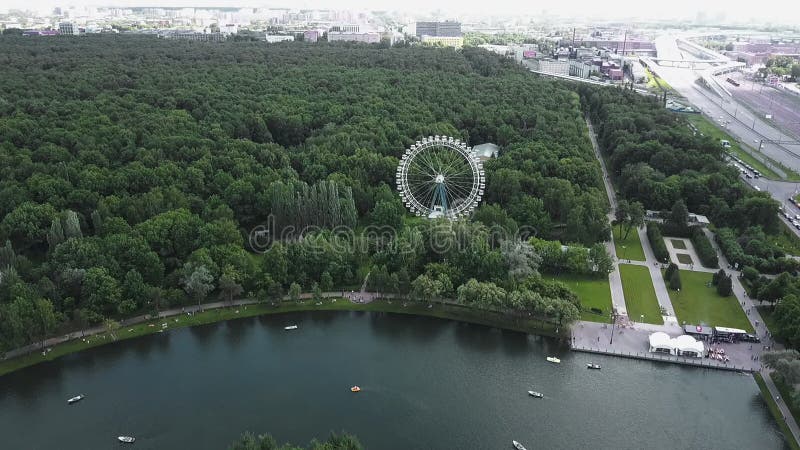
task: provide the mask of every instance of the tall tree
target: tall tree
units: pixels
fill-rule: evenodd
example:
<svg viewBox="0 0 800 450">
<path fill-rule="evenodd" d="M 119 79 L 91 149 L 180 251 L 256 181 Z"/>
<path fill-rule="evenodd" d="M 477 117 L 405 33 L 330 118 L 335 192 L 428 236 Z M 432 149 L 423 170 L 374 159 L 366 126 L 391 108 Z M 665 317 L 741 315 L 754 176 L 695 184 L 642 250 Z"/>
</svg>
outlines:
<svg viewBox="0 0 800 450">
<path fill-rule="evenodd" d="M 195 267 L 190 265 L 184 268 L 186 274 L 183 280 L 184 289 L 189 296 L 197 301 L 199 309 L 202 302 L 206 297 L 214 288 L 214 279 L 212 275 L 206 267 L 202 265 Z"/>
</svg>

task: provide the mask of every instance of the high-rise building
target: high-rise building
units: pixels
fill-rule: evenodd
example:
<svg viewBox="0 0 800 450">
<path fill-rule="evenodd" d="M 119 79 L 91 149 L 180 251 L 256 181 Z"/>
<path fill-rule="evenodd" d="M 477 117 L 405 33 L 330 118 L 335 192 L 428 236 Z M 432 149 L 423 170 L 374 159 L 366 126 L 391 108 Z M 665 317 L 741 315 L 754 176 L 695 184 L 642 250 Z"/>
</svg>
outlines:
<svg viewBox="0 0 800 450">
<path fill-rule="evenodd" d="M 443 22 L 416 22 L 416 36 L 420 37 L 424 36 L 439 37 L 462 37 L 461 28 L 461 23 L 453 21 L 447 21 Z"/>
<path fill-rule="evenodd" d="M 74 24 L 70 22 L 62 22 L 60 23 L 59 24 L 59 30 L 60 34 L 65 35 L 74 35 L 78 34 L 78 28 L 74 26 Z"/>
</svg>

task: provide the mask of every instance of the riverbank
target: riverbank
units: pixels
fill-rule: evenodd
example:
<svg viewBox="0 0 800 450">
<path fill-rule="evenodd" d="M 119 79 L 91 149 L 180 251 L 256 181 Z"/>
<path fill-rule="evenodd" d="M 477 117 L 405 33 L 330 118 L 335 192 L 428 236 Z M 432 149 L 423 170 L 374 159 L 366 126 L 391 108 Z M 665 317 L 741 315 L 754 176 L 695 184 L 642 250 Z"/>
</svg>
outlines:
<svg viewBox="0 0 800 450">
<path fill-rule="evenodd" d="M 554 324 L 532 319 L 513 318 L 496 312 L 475 309 L 460 305 L 435 303 L 430 306 L 411 301 L 393 300 L 375 300 L 369 303 L 354 303 L 344 298 L 326 298 L 321 303 L 308 299 L 297 302 L 285 301 L 276 306 L 267 303 L 249 302 L 238 302 L 232 306 L 220 306 L 209 310 L 207 304 L 203 312 L 189 313 L 179 312 L 170 315 L 126 325 L 121 325 L 119 329 L 113 331 L 113 337 L 108 330 L 81 337 L 66 339 L 59 343 L 49 346 L 47 352 L 37 351 L 0 361 L 0 376 L 27 367 L 91 348 L 141 336 L 187 327 L 267 314 L 314 311 L 356 311 L 393 313 L 426 316 L 477 324 L 538 335 L 565 338 L 568 332 L 563 328 L 559 330 Z"/>
</svg>

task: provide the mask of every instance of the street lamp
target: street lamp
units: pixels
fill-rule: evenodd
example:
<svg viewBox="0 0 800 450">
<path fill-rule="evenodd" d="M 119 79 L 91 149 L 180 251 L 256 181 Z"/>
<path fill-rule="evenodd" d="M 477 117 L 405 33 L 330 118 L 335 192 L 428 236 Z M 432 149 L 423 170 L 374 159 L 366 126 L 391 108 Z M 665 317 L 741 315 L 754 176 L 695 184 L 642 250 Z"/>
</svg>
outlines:
<svg viewBox="0 0 800 450">
<path fill-rule="evenodd" d="M 613 339 L 615 327 L 616 320 L 617 316 L 616 309 L 612 307 L 611 317 L 612 319 L 612 331 L 610 339 L 610 345 L 613 345 Z"/>
</svg>

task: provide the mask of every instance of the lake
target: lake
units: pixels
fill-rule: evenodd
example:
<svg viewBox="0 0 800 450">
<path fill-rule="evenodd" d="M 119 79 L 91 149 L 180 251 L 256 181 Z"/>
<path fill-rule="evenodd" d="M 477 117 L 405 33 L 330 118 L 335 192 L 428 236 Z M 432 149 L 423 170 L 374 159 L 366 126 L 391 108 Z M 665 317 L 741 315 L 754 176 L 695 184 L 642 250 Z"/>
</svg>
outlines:
<svg viewBox="0 0 800 450">
<path fill-rule="evenodd" d="M 84 351 L 0 377 L 0 449 L 117 449 L 116 435 L 135 435 L 134 449 L 224 449 L 244 431 L 270 433 L 280 441 L 302 444 L 333 431 L 354 433 L 368 449 L 507 449 L 514 438 L 532 449 L 574 449 L 582 447 L 624 449 L 788 449 L 752 378 L 734 373 L 570 352 L 565 345 L 547 338 L 438 319 L 390 314 L 347 312 L 312 312 L 295 314 L 269 315 L 170 331 Z M 82 392 L 88 397 L 71 407 L 65 400 Z M 602 364 L 602 371 L 586 370 L 588 360 Z M 549 354 L 562 358 L 560 366 L 544 361 Z M 526 390 L 542 391 L 544 399 L 528 397 Z M 284 325 L 297 324 L 299 329 L 285 332 Z M 362 393 L 350 393 L 351 385 L 360 385 Z"/>
</svg>

